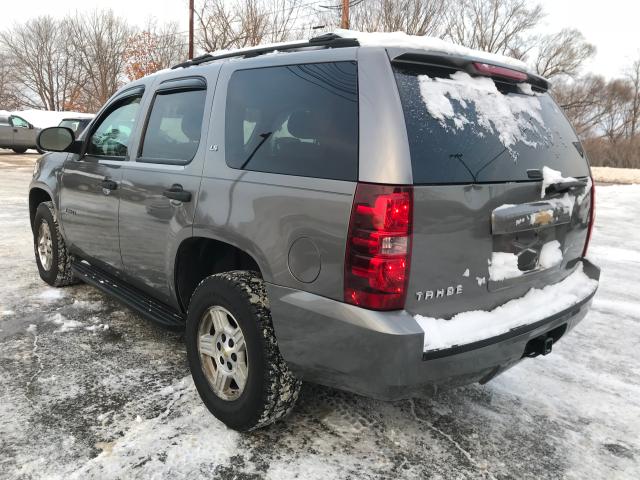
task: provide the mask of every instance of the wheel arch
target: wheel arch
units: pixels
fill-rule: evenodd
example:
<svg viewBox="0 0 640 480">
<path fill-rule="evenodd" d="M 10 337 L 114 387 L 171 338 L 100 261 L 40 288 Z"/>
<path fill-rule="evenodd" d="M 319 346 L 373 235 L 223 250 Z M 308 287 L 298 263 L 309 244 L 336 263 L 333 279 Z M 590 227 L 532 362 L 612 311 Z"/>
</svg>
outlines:
<svg viewBox="0 0 640 480">
<path fill-rule="evenodd" d="M 181 310 L 186 312 L 193 293 L 200 282 L 211 275 L 233 270 L 255 270 L 263 277 L 263 270 L 252 254 L 237 246 L 224 240 L 205 236 L 194 236 L 183 240 L 178 247 L 175 257 L 174 276 L 175 293 Z"/>
<path fill-rule="evenodd" d="M 53 202 L 55 208 L 55 202 L 50 192 L 43 185 L 39 185 L 31 188 L 29 192 L 29 215 L 31 227 L 33 232 L 34 226 L 34 220 L 37 208 L 41 203 L 49 201 Z"/>
</svg>

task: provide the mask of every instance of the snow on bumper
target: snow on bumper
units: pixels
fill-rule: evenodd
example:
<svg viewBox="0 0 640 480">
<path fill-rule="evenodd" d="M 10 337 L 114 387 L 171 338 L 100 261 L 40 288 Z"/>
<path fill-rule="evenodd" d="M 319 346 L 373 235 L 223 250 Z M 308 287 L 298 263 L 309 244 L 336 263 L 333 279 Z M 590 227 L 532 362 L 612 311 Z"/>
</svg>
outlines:
<svg viewBox="0 0 640 480">
<path fill-rule="evenodd" d="M 510 301 L 490 311 L 471 311 L 460 313 L 449 319 L 426 317 L 419 315 L 413 316 L 424 332 L 424 352 L 445 349 L 456 346 L 461 346 L 484 340 L 504 334 L 514 329 L 535 323 L 569 308 L 593 294 L 597 288 L 599 282 L 584 273 L 582 264 L 579 264 L 575 271 L 561 282 L 541 289 L 532 289 L 522 297 Z"/>
</svg>

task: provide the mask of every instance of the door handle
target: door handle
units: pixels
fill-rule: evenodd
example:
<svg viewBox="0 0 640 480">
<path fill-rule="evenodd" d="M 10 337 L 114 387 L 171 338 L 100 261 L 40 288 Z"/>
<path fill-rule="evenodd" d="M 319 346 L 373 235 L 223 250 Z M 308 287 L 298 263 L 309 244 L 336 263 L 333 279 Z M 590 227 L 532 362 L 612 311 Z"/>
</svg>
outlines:
<svg viewBox="0 0 640 480">
<path fill-rule="evenodd" d="M 107 179 L 103 179 L 100 184 L 103 189 L 110 190 L 116 190 L 118 186 L 117 182 Z"/>
<path fill-rule="evenodd" d="M 167 197 L 167 198 L 181 202 L 190 202 L 192 197 L 191 192 L 184 191 L 182 186 L 178 184 L 174 184 L 168 189 L 163 192 L 163 196 Z"/>
</svg>

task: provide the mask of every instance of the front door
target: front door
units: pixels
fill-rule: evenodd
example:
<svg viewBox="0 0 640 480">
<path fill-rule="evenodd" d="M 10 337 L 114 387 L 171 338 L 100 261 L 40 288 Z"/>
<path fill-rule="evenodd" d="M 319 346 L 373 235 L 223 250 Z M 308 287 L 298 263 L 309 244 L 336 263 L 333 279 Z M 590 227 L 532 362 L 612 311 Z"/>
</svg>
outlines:
<svg viewBox="0 0 640 480">
<path fill-rule="evenodd" d="M 128 145 L 135 133 L 139 108 L 143 93 L 141 89 L 137 89 L 116 98 L 103 112 L 89 133 L 81 154 L 71 154 L 64 167 L 61 184 L 60 209 L 65 237 L 72 253 L 108 269 L 122 270 L 118 230 L 118 214 L 123 166 L 128 158 Z"/>
<path fill-rule="evenodd" d="M 200 139 L 205 137 L 209 121 L 204 108 L 211 103 L 212 88 L 207 89 L 207 80 L 203 77 L 191 77 L 186 79 L 174 78 L 163 82 L 157 87 L 146 118 L 146 128 L 142 134 L 135 161 L 128 162 L 123 171 L 119 225 L 121 251 L 125 272 L 135 285 L 168 304 L 176 304 L 173 288 L 173 278 L 176 250 L 181 241 L 191 236 L 196 201 L 200 184 L 206 147 Z"/>
<path fill-rule="evenodd" d="M 20 148 L 32 148 L 35 144 L 35 135 L 33 127 L 25 120 L 17 116 L 13 116 L 9 119 L 13 128 L 13 146 Z"/>
</svg>

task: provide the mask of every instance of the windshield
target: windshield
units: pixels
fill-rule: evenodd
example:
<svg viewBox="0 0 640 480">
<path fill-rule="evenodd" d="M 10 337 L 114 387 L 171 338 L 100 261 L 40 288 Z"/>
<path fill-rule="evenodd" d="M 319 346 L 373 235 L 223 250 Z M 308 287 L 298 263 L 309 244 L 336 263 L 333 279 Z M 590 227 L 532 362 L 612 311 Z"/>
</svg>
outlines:
<svg viewBox="0 0 640 480">
<path fill-rule="evenodd" d="M 499 83 L 488 77 L 472 77 L 465 72 L 438 67 L 414 65 L 393 65 L 403 107 L 412 160 L 414 183 L 425 184 L 506 182 L 531 180 L 526 170 L 541 170 L 545 166 L 561 171 L 563 175 L 577 177 L 589 175 L 587 161 L 580 155 L 578 138 L 559 108 L 548 94 L 533 92 L 530 85 Z"/>
</svg>

